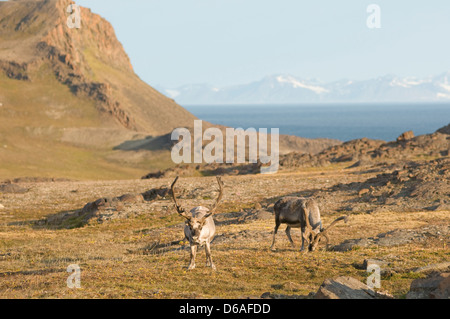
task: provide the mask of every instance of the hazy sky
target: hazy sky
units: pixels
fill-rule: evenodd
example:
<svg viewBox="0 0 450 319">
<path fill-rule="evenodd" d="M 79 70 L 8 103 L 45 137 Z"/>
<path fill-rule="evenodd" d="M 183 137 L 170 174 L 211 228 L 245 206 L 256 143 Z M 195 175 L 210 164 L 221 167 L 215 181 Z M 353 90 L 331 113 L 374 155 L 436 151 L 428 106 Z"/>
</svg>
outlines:
<svg viewBox="0 0 450 319">
<path fill-rule="evenodd" d="M 303 78 L 315 78 L 326 82 L 343 79 L 361 80 L 389 74 L 424 77 L 450 71 L 450 0 L 372 0 L 318 0 L 312 1 L 290 0 L 82 0 L 75 0 L 78 4 L 90 8 L 111 22 L 119 39 L 124 46 L 138 75 L 149 84 L 170 87 L 193 83 L 207 83 L 219 86 L 247 83 L 269 75 L 281 73 L 291 74 Z M 372 3 L 381 7 L 381 29 L 369 29 L 365 23 L 369 15 L 365 10 Z"/>
</svg>

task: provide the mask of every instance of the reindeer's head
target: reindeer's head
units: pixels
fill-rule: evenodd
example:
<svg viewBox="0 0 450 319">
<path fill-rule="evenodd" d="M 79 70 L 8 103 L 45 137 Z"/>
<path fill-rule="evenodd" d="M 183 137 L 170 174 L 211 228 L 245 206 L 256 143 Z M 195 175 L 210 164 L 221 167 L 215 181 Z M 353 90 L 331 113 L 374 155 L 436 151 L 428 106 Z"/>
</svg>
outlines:
<svg viewBox="0 0 450 319">
<path fill-rule="evenodd" d="M 326 228 L 317 233 L 314 233 L 310 228 L 309 232 L 309 236 L 308 237 L 310 238 L 309 243 L 309 251 L 315 251 L 320 241 L 324 238 L 325 238 L 326 242 L 326 247 L 328 247 L 329 241 L 329 237 L 327 232 L 333 227 L 340 221 L 343 220 L 347 223 L 348 219 L 348 216 L 341 216 L 334 221 Z M 309 227 L 309 222 L 308 225 Z"/>
<path fill-rule="evenodd" d="M 186 225 L 190 228 L 193 243 L 198 244 L 200 244 L 200 240 L 199 240 L 201 232 L 207 220 L 207 218 L 211 216 L 212 214 L 209 209 L 202 206 L 197 206 L 199 207 L 196 207 L 190 211 L 191 215 L 191 216 L 187 215 L 186 221 Z"/>
<path fill-rule="evenodd" d="M 194 208 L 189 212 L 192 214 L 187 214 L 185 210 L 177 203 L 174 187 L 178 179 L 177 176 L 172 184 L 171 189 L 172 193 L 172 197 L 179 215 L 185 218 L 187 226 L 189 227 L 193 238 L 189 238 L 196 244 L 199 244 L 200 242 L 199 238 L 202 230 L 208 218 L 214 214 L 217 207 L 222 197 L 223 193 L 223 183 L 220 177 L 217 177 L 217 181 L 219 185 L 219 193 L 218 197 L 215 202 L 211 208 L 207 208 L 202 206 L 198 206 Z"/>
</svg>

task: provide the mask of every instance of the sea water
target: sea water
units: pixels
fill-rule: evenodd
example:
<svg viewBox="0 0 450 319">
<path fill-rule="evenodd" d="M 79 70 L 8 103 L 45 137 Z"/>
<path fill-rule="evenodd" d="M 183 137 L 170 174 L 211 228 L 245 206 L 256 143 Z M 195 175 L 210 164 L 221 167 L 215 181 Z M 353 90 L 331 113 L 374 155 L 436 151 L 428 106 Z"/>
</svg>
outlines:
<svg viewBox="0 0 450 319">
<path fill-rule="evenodd" d="M 438 129 L 450 123 L 450 103 L 424 103 L 402 104 L 398 103 L 386 104 L 354 104 L 312 104 L 290 105 L 217 105 L 212 106 L 204 105 L 193 105 L 184 107 L 200 119 L 211 123 L 223 125 L 235 128 L 280 128 L 280 134 L 293 135 L 308 138 L 330 138 L 345 141 L 364 137 L 389 141 L 394 140 L 405 131 L 412 130 L 416 136 L 435 132 Z"/>
</svg>

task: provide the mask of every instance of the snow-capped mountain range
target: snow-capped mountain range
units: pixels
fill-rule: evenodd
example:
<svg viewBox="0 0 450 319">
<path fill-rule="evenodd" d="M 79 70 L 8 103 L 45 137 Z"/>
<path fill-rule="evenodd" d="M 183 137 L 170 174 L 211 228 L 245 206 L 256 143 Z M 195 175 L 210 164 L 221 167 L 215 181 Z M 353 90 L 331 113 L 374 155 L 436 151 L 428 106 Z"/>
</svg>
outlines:
<svg viewBox="0 0 450 319">
<path fill-rule="evenodd" d="M 422 79 L 414 78 L 403 78 L 390 75 L 363 81 L 344 80 L 328 83 L 324 83 L 317 80 L 308 80 L 289 75 L 272 75 L 251 83 L 220 88 L 205 84 L 186 85 L 176 88 L 166 88 L 155 86 L 159 91 L 182 105 L 221 104 L 271 104 L 275 103 L 354 102 L 440 102 L 450 101 L 450 71 L 439 75 Z"/>
</svg>

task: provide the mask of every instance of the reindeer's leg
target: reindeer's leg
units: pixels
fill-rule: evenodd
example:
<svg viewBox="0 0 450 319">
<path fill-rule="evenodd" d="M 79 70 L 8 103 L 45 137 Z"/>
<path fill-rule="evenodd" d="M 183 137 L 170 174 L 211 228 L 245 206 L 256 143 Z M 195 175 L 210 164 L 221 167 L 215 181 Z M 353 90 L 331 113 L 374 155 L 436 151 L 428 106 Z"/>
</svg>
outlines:
<svg viewBox="0 0 450 319">
<path fill-rule="evenodd" d="M 190 270 L 195 268 L 195 259 L 197 251 L 197 245 L 192 245 L 191 248 L 191 255 L 190 264 L 188 268 Z"/>
<path fill-rule="evenodd" d="M 211 253 L 210 244 L 208 241 L 205 245 L 206 259 L 206 266 L 208 266 L 212 268 L 214 270 L 216 270 L 216 266 L 213 264 L 212 257 Z"/>
<path fill-rule="evenodd" d="M 304 251 L 305 237 L 305 230 L 303 227 L 301 230 L 302 239 L 302 243 L 300 251 Z"/>
<path fill-rule="evenodd" d="M 309 247 L 309 241 L 308 236 L 309 238 L 310 233 L 309 229 L 305 228 L 301 228 L 302 236 L 302 245 L 300 251 L 303 252 L 305 251 L 305 241 Z"/>
<path fill-rule="evenodd" d="M 291 227 L 289 226 L 288 225 L 285 231 L 288 238 L 290 242 L 292 247 L 295 248 L 295 246 L 290 234 Z"/>
<path fill-rule="evenodd" d="M 326 250 L 329 250 L 330 247 L 329 242 L 330 240 L 328 234 L 325 233 L 324 236 L 326 240 Z"/>
<path fill-rule="evenodd" d="M 309 239 L 308 251 L 313 251 L 313 247 L 314 237 L 313 232 L 311 232 L 309 233 L 309 237 L 308 241 Z"/>
<path fill-rule="evenodd" d="M 277 219 L 276 221 L 276 224 L 274 230 L 273 239 L 272 244 L 270 248 L 271 250 L 275 250 L 274 248 L 276 236 L 278 229 L 280 225 L 280 223 Z"/>
</svg>

